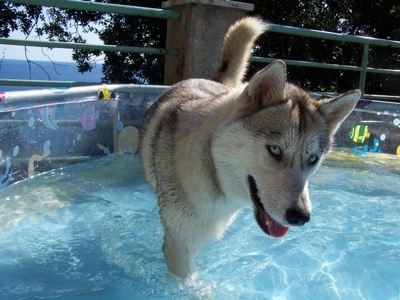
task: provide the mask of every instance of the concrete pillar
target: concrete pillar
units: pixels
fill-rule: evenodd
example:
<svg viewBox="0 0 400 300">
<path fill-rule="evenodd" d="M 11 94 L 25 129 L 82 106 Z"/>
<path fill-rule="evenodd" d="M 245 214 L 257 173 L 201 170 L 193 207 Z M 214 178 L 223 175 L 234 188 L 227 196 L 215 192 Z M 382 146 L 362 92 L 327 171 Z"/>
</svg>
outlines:
<svg viewBox="0 0 400 300">
<path fill-rule="evenodd" d="M 253 11 L 254 5 L 240 2 L 223 0 L 170 0 L 162 3 L 162 8 L 178 10 L 182 13 L 179 20 L 168 20 L 166 48 L 171 49 L 177 49 L 178 56 L 167 55 L 165 65 L 164 84 L 169 85 L 173 84 L 184 79 L 193 78 L 212 78 L 217 67 L 220 57 L 220 52 L 225 33 L 231 24 L 245 15 L 249 11 Z"/>
</svg>

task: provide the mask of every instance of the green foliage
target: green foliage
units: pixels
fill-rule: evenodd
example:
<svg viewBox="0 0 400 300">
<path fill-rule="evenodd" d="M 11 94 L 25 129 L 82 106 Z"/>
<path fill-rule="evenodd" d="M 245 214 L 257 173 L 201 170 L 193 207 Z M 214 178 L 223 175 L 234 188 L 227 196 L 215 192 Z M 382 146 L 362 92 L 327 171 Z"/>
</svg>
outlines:
<svg viewBox="0 0 400 300">
<path fill-rule="evenodd" d="M 166 21 L 158 19 L 52 8 L 44 9 L 38 6 L 16 5 L 9 2 L 0 2 L 0 37 L 8 37 L 13 30 L 19 30 L 28 36 L 34 32 L 37 36 L 51 40 L 70 42 L 86 42 L 85 33 L 96 33 L 105 44 L 111 44 L 144 47 L 165 48 Z M 400 5 L 397 0 L 368 0 L 364 1 L 354 0 L 300 0 L 296 1 L 290 0 L 241 0 L 255 4 L 254 14 L 273 23 L 298 27 L 396 40 L 400 39 Z M 268 32 L 258 42 L 254 55 L 259 56 L 269 56 L 278 58 L 360 66 L 363 45 L 277 34 Z M 90 71 L 100 55 L 104 56 L 103 71 L 105 82 L 124 82 L 161 84 L 163 80 L 164 57 L 159 55 L 81 50 L 73 50 L 73 58 L 78 64 L 78 71 L 83 72 Z M 307 89 L 317 91 L 345 91 L 358 86 L 359 73 L 350 71 L 329 71 L 315 68 L 289 67 L 289 80 L 302 86 Z M 369 66 L 381 68 L 400 68 L 400 50 L 380 47 L 370 47 Z M 397 87 L 398 76 L 368 75 L 366 92 L 377 94 L 398 94 Z M 97 2 L 160 8 L 162 0 L 102 0 Z M 250 75 L 264 66 L 254 63 Z"/>
<path fill-rule="evenodd" d="M 360 1 L 356 0 L 335 0 L 311 1 L 301 0 L 297 1 L 285 0 L 278 1 L 270 0 L 247 1 L 255 4 L 255 9 L 253 14 L 258 15 L 272 23 L 297 27 L 335 32 L 346 34 L 371 36 L 377 38 L 398 40 L 400 36 L 400 3 L 395 0 Z M 300 60 L 347 65 L 360 66 L 363 49 L 361 45 L 293 36 L 268 33 L 262 37 L 254 54 L 258 56 L 269 56 L 278 58 Z M 289 67 L 289 79 L 309 90 L 341 92 L 358 87 L 359 73 L 351 71 L 330 71 L 314 68 Z M 381 47 L 370 47 L 369 58 L 369 67 L 398 69 L 400 65 L 400 50 Z M 367 80 L 366 93 L 398 95 L 398 89 L 395 82 L 399 80 L 398 76 L 368 75 Z M 254 70 L 262 66 L 254 66 Z"/>
<path fill-rule="evenodd" d="M 107 23 L 104 24 L 104 28 L 99 36 L 105 44 L 113 44 L 127 46 L 132 46 L 158 48 L 165 48 L 166 28 L 166 21 L 162 19 L 130 17 L 132 16 L 110 15 Z M 125 82 L 162 84 L 163 80 L 163 75 L 164 57 L 158 55 L 117 52 L 110 52 L 106 54 L 103 69 L 105 79 L 110 82 Z M 138 6 L 157 7 L 161 7 L 161 1 L 119 1 L 119 4 L 129 4 Z"/>
<path fill-rule="evenodd" d="M 8 37 L 13 30 L 20 30 L 27 36 L 34 33 L 39 37 L 52 41 L 86 43 L 85 34 L 92 32 L 98 35 L 105 44 L 160 48 L 165 47 L 166 27 L 166 21 L 152 18 L 140 18 L 133 16 L 111 14 L 55 8 L 49 8 L 43 9 L 39 6 L 19 5 L 0 2 L 0 9 L 0 37 Z M 91 71 L 100 56 L 104 54 L 103 73 L 103 81 L 111 83 L 144 83 L 161 84 L 163 80 L 163 73 L 164 57 L 148 54 L 138 54 L 118 52 L 105 52 L 90 50 L 73 50 L 72 59 L 77 62 L 78 70 L 83 73 Z M 123 0 L 109 1 L 105 0 L 100 2 L 160 8 L 162 1 L 136 0 L 129 1 Z"/>
<path fill-rule="evenodd" d="M 29 35 L 33 27 L 38 21 L 41 14 L 42 9 L 40 7 L 34 6 L 17 5 L 9 2 L 0 2 L 0 37 L 8 37 L 12 31 L 19 30 L 25 34 L 25 35 Z"/>
</svg>

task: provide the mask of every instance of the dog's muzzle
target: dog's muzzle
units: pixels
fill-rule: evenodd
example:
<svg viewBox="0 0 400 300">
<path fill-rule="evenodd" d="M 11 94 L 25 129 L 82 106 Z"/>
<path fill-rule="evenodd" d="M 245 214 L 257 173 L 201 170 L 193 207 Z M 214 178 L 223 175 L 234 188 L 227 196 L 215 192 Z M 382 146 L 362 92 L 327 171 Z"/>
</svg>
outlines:
<svg viewBox="0 0 400 300">
<path fill-rule="evenodd" d="M 266 233 L 274 237 L 283 237 L 287 232 L 290 228 L 277 222 L 268 214 L 264 207 L 258 194 L 258 190 L 255 179 L 249 174 L 248 178 L 250 193 L 250 195 L 254 205 L 254 211 L 256 220 L 261 229 Z"/>
</svg>

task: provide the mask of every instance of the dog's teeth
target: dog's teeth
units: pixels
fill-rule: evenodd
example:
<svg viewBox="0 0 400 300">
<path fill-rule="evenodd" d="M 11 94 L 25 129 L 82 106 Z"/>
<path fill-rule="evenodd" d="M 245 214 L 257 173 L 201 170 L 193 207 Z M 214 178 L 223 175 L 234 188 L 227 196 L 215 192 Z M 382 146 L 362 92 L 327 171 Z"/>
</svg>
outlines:
<svg viewBox="0 0 400 300">
<path fill-rule="evenodd" d="M 269 224 L 269 220 L 267 220 L 265 224 L 268 226 Z"/>
</svg>

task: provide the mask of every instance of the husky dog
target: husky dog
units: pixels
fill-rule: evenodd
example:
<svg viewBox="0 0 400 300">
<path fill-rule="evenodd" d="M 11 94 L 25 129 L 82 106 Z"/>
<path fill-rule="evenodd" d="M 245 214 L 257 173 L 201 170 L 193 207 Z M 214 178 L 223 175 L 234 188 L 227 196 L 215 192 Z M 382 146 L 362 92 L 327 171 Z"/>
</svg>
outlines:
<svg viewBox="0 0 400 300">
<path fill-rule="evenodd" d="M 333 136 L 339 125 L 350 113 L 360 97 L 360 90 L 354 90 L 333 99 L 314 100 L 301 88 L 286 82 L 286 67 L 283 61 L 277 60 L 254 75 L 248 83 L 243 83 L 251 50 L 256 40 L 269 26 L 257 18 L 247 17 L 236 22 L 228 31 L 225 37 L 220 65 L 214 81 L 203 79 L 190 79 L 177 83 L 164 92 L 148 110 L 141 133 L 140 144 L 140 154 L 146 178 L 159 197 L 158 203 L 165 234 L 163 251 L 169 270 L 180 277 L 187 278 L 194 272 L 193 260 L 196 253 L 207 243 L 222 236 L 225 230 L 231 225 L 240 209 L 247 205 L 253 206 L 255 218 L 260 228 L 267 234 L 274 237 L 283 237 L 291 226 L 301 226 L 310 220 L 311 206 L 308 190 L 308 177 L 316 170 L 331 148 Z"/>
</svg>

